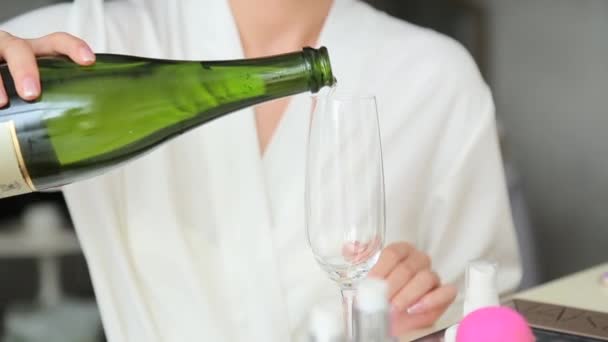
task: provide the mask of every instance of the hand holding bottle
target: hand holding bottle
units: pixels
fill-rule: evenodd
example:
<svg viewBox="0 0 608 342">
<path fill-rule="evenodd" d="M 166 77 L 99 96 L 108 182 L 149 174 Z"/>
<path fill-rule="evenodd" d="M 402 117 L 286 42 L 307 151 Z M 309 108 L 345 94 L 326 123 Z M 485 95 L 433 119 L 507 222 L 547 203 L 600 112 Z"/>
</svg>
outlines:
<svg viewBox="0 0 608 342">
<path fill-rule="evenodd" d="M 86 42 L 72 35 L 66 33 L 58 32 L 34 39 L 24 39 L 14 36 L 7 32 L 0 30 L 0 61 L 5 61 L 14 80 L 17 92 L 22 99 L 27 100 L 35 100 L 40 94 L 41 90 L 39 73 L 36 61 L 36 56 L 51 55 L 67 55 L 75 62 L 82 65 L 89 65 L 95 62 L 95 56 Z M 0 107 L 4 107 L 9 99 L 3 85 L 2 79 L 0 77 Z"/>
</svg>

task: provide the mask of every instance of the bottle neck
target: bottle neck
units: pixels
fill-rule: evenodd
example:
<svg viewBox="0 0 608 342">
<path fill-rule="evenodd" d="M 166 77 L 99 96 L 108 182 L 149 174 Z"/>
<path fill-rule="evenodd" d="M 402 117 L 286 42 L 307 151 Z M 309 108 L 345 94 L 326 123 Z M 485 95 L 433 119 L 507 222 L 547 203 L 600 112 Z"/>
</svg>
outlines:
<svg viewBox="0 0 608 342">
<path fill-rule="evenodd" d="M 209 77 L 209 72 L 214 73 L 218 76 L 217 81 L 223 85 L 233 89 L 229 89 L 235 97 L 250 98 L 261 94 L 265 100 L 306 92 L 316 93 L 323 87 L 331 87 L 337 82 L 333 74 L 327 49 L 323 47 L 316 49 L 306 47 L 301 51 L 266 57 L 247 59 L 212 62 L 202 62 L 205 76 L 200 79 L 209 90 L 210 78 L 217 78 L 213 76 Z"/>
<path fill-rule="evenodd" d="M 192 96 L 197 99 L 199 111 L 198 119 L 208 120 L 239 109 L 260 103 L 305 92 L 315 93 L 325 86 L 332 86 L 337 82 L 333 75 L 327 49 L 323 48 L 318 49 L 306 48 L 302 51 L 267 57 L 237 60 L 201 62 L 202 69 L 198 77 L 199 86 L 194 89 L 188 96 Z"/>
</svg>

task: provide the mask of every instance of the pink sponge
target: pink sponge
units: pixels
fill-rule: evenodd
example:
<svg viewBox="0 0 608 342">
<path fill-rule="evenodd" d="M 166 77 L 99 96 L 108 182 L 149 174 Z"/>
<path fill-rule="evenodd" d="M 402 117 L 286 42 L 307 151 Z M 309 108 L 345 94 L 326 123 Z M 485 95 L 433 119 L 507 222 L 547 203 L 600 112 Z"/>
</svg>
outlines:
<svg viewBox="0 0 608 342">
<path fill-rule="evenodd" d="M 494 306 L 492 307 L 486 307 L 472 312 L 463 319 L 459 325 L 456 337 L 456 342 L 534 342 L 535 338 L 525 319 L 517 312 L 507 307 L 502 307 Z"/>
</svg>

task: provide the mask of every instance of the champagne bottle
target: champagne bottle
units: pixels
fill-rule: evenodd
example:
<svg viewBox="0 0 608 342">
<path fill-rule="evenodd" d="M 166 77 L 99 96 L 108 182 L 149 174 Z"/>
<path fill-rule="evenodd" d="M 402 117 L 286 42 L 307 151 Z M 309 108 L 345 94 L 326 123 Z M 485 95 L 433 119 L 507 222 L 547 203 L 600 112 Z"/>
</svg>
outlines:
<svg viewBox="0 0 608 342">
<path fill-rule="evenodd" d="M 154 59 L 112 54 L 96 54 L 96 64 L 89 66 L 80 66 L 63 57 L 41 57 L 37 59 L 41 78 L 42 96 L 31 103 L 19 98 L 6 64 L 0 64 L 0 73 L 10 100 L 8 105 L 0 109 L 0 198 L 57 187 L 98 175 L 140 156 L 180 134 L 234 111 L 263 102 L 304 92 L 316 93 L 325 86 L 332 86 L 335 82 L 326 48 L 313 49 L 307 47 L 301 51 L 261 58 L 217 61 L 183 61 Z"/>
</svg>

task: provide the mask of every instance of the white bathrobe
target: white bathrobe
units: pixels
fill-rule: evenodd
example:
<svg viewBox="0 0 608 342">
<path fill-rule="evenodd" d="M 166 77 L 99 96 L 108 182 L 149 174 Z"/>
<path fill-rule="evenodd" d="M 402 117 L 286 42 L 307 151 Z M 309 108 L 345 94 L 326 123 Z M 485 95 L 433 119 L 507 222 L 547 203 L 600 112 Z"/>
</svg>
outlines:
<svg viewBox="0 0 608 342">
<path fill-rule="evenodd" d="M 293 98 L 263 158 L 259 152 L 253 108 L 245 109 L 187 133 L 142 158 L 102 176 L 63 188 L 90 270 L 106 333 L 110 341 L 244 341 L 284 342 L 305 331 L 305 320 L 312 305 L 339 292 L 317 265 L 305 242 L 303 201 L 306 139 L 309 111 L 306 93 Z M 460 45 L 441 35 L 387 16 L 356 0 L 336 0 L 318 43 L 328 47 L 334 72 L 341 86 L 378 95 L 386 183 L 387 243 L 406 240 L 432 256 L 434 267 L 446 282 L 461 283 L 467 261 L 479 258 L 493 259 L 500 263 L 499 285 L 502 291 L 513 290 L 520 280 L 521 270 L 497 140 L 492 96 L 469 55 Z M 230 59 L 243 57 L 238 32 L 226 0 L 114 0 L 83 0 L 36 10 L 1 25 L 1 29 L 23 37 L 33 37 L 64 30 L 85 39 L 97 51 L 176 59 Z"/>
</svg>

